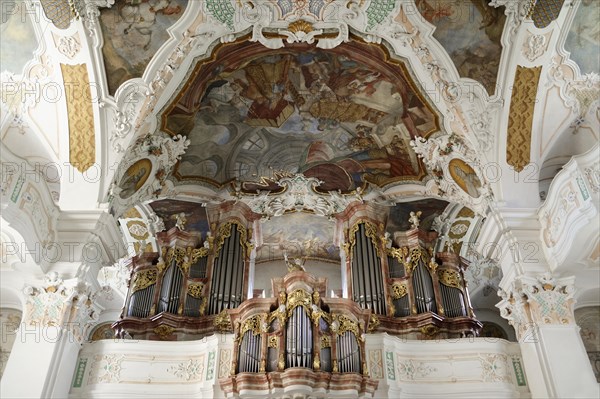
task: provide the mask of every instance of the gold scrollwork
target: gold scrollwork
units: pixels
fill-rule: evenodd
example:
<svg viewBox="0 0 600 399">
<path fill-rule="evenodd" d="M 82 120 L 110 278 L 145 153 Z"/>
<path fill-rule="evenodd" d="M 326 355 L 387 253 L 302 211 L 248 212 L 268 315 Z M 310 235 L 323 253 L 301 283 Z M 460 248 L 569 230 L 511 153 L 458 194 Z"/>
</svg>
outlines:
<svg viewBox="0 0 600 399">
<path fill-rule="evenodd" d="M 426 265 L 429 263 L 430 257 L 428 251 L 421 247 L 415 247 L 410 250 L 410 254 L 409 261 L 405 263 L 406 270 L 408 274 L 411 274 L 414 269 L 420 262 Z"/>
<path fill-rule="evenodd" d="M 174 328 L 163 324 L 153 329 L 154 333 L 158 335 L 161 340 L 165 340 L 166 339 L 171 335 L 173 334 L 174 330 Z"/>
<path fill-rule="evenodd" d="M 381 239 L 376 225 L 369 221 L 361 219 L 356 222 L 349 231 L 348 234 L 349 248 L 348 246 L 347 255 L 349 256 L 356 242 L 355 234 L 359 229 L 360 224 L 364 224 L 365 228 L 365 235 L 370 238 L 375 249 L 378 257 L 381 257 L 380 246 Z"/>
<path fill-rule="evenodd" d="M 368 326 L 368 332 L 370 333 L 374 332 L 379 325 L 380 325 L 380 321 L 378 317 L 374 314 L 371 314 Z"/>
<path fill-rule="evenodd" d="M 360 336 L 359 330 L 358 323 L 354 321 L 349 317 L 342 314 L 332 315 L 333 322 L 332 320 L 331 330 L 338 335 L 342 335 L 349 331 L 353 333 L 357 339 L 362 340 Z"/>
<path fill-rule="evenodd" d="M 457 288 L 462 290 L 461 278 L 459 273 L 456 270 L 442 269 L 438 271 L 439 281 L 443 284 L 447 286 Z"/>
<path fill-rule="evenodd" d="M 216 316 L 213 323 L 215 327 L 218 330 L 222 332 L 226 331 L 230 331 L 232 330 L 232 326 L 231 319 L 229 313 L 225 310 L 224 310 Z"/>
<path fill-rule="evenodd" d="M 247 331 L 252 331 L 252 335 L 257 335 L 263 332 L 262 324 L 264 319 L 266 318 L 266 314 L 261 313 L 253 316 L 245 320 L 242 324 L 240 332 L 240 336 L 244 336 Z"/>
<path fill-rule="evenodd" d="M 202 317 L 205 313 L 208 301 L 208 299 L 205 295 L 205 297 L 203 297 L 199 307 L 199 313 Z"/>
<path fill-rule="evenodd" d="M 187 294 L 195 298 L 199 299 L 203 297 L 203 296 L 202 292 L 204 288 L 204 284 L 202 283 L 191 283 L 193 284 L 189 284 L 187 290 Z"/>
<path fill-rule="evenodd" d="M 387 255 L 392 257 L 398 260 L 400 263 L 405 264 L 409 253 L 409 251 L 408 247 L 403 247 L 399 248 L 389 247 L 391 248 L 387 248 Z"/>
<path fill-rule="evenodd" d="M 279 341 L 278 336 L 274 335 L 270 335 L 268 339 L 268 347 L 271 348 L 278 348 L 279 346 Z"/>
<path fill-rule="evenodd" d="M 394 282 L 391 286 L 392 299 L 395 300 L 399 299 L 408 294 L 408 289 L 406 281 L 401 281 L 403 282 Z"/>
<path fill-rule="evenodd" d="M 320 345 L 321 349 L 326 348 L 331 348 L 331 337 L 328 335 L 322 335 L 321 338 Z"/>
<path fill-rule="evenodd" d="M 169 266 L 174 259 L 177 265 L 178 263 L 178 265 L 182 263 L 186 255 L 186 251 L 184 248 L 176 247 L 171 247 L 167 249 L 166 261 Z"/>
<path fill-rule="evenodd" d="M 318 351 L 315 355 L 313 362 L 313 369 L 317 371 L 319 371 L 321 366 L 320 357 Z"/>
<path fill-rule="evenodd" d="M 219 226 L 218 233 L 217 231 L 216 248 L 215 253 L 218 253 L 221 249 L 224 243 L 225 239 L 231 236 L 231 229 L 233 225 L 236 225 L 237 230 L 240 234 L 240 241 L 243 247 L 247 250 L 248 257 L 254 246 L 248 239 L 248 233 L 244 227 L 237 221 L 229 221 Z"/>
<path fill-rule="evenodd" d="M 298 306 L 303 306 L 310 315 L 311 310 L 312 300 L 312 295 L 305 291 L 301 289 L 297 289 L 291 293 L 287 297 L 287 301 L 286 306 L 288 313 L 288 318 L 294 308 Z"/>
<path fill-rule="evenodd" d="M 134 276 L 132 284 L 131 292 L 133 293 L 148 287 L 156 283 L 157 279 L 157 270 L 153 269 L 148 269 L 137 272 Z"/>
</svg>

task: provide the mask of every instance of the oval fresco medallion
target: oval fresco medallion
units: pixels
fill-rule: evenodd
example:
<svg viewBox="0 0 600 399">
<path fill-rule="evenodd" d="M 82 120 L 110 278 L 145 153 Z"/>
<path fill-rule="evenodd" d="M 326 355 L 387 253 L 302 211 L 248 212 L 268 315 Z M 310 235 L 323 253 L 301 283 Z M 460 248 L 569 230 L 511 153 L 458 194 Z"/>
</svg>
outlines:
<svg viewBox="0 0 600 399">
<path fill-rule="evenodd" d="M 452 178 L 461 189 L 474 198 L 479 198 L 481 194 L 480 194 L 479 190 L 482 186 L 481 180 L 478 177 L 472 167 L 460 159 L 454 158 L 449 163 L 449 171 Z"/>
<path fill-rule="evenodd" d="M 123 199 L 126 199 L 130 197 L 142 187 L 147 180 L 152 169 L 152 163 L 148 158 L 144 158 L 135 162 L 134 164 L 129 167 L 120 180 L 119 186 L 121 190 L 118 195 Z"/>
</svg>

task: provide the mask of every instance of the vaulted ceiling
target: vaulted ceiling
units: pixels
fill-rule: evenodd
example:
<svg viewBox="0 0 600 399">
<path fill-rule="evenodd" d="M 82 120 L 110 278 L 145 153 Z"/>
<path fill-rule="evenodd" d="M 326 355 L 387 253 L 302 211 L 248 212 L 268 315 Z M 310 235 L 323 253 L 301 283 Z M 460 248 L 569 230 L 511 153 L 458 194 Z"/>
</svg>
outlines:
<svg viewBox="0 0 600 399">
<path fill-rule="evenodd" d="M 386 206 L 388 225 L 402 230 L 408 210 L 427 210 L 424 219 L 445 215 L 457 241 L 474 239 L 475 227 L 498 204 L 519 208 L 537 208 L 552 178 L 569 157 L 592 146 L 599 139 L 599 12 L 594 0 L 572 1 L 488 0 L 254 1 L 213 0 L 188 2 L 181 0 L 120 1 L 94 0 L 57 1 L 41 0 L 2 8 L 0 27 L 3 119 L 1 129 L 3 147 L 30 163 L 44 176 L 50 202 L 44 209 L 50 231 L 59 210 L 92 209 L 103 203 L 124 221 L 148 221 L 158 214 L 169 227 L 176 212 L 184 212 L 196 230 L 205 234 L 211 219 L 199 205 L 241 201 L 250 205 L 261 195 L 281 195 L 281 179 L 301 174 L 323 181 L 312 188 L 314 195 L 329 198 L 339 195 L 343 204 L 361 200 Z M 263 223 L 263 245 L 279 252 L 281 237 L 325 258 L 336 259 L 332 225 L 326 219 L 306 209 Z M 68 173 L 51 165 L 75 165 Z M 281 233 L 281 224 L 302 227 Z M 137 206 L 139 217 L 126 212 Z"/>
</svg>

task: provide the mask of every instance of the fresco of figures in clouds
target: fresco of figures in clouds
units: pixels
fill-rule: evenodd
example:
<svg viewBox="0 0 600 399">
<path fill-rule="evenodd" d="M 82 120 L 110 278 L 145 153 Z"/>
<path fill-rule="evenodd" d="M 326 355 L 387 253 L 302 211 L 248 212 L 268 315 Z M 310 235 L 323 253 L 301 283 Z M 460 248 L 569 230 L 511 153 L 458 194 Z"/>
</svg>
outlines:
<svg viewBox="0 0 600 399">
<path fill-rule="evenodd" d="M 25 2 L 18 0 L 15 2 L 3 2 L 0 6 L 0 72 L 8 72 L 19 75 L 23 72 L 23 69 L 27 62 L 33 59 L 33 55 L 38 46 L 36 35 L 29 15 L 34 13 L 28 9 Z"/>
<path fill-rule="evenodd" d="M 323 217 L 305 213 L 289 213 L 262 223 L 262 230 L 263 244 L 257 248 L 256 262 L 261 262 L 278 259 L 283 259 L 286 251 L 289 258 L 299 257 L 304 258 L 317 258 L 325 260 L 340 261 L 339 250 L 333 243 L 335 222 Z"/>
<path fill-rule="evenodd" d="M 590 72 L 600 73 L 600 0 L 582 0 L 577 11 L 565 43 L 565 49 L 570 52 L 570 58 L 578 64 L 581 74 L 592 73 Z"/>
<path fill-rule="evenodd" d="M 145 69 L 153 56 L 169 38 L 167 28 L 171 26 L 182 16 L 188 2 L 184 0 L 145 0 L 141 1 L 121 0 L 110 8 L 101 9 L 100 22 L 104 39 L 103 53 L 110 94 L 114 94 L 119 86 L 129 79 L 142 76 Z"/>
<path fill-rule="evenodd" d="M 499 65 L 502 48 L 500 42 L 505 22 L 504 7 L 495 8 L 488 5 L 489 0 L 416 0 L 417 7 L 425 19 L 436 27 L 434 36 L 446 50 L 452 59 L 461 77 L 470 78 L 481 82 L 491 96 L 495 93 Z"/>
<path fill-rule="evenodd" d="M 203 82 L 193 82 L 185 86 L 187 91 L 165 117 L 163 128 L 169 133 L 186 135 L 192 142 L 175 171 L 178 179 L 200 178 L 215 185 L 221 185 L 232 179 L 255 182 L 281 174 L 300 173 L 323 180 L 322 191 L 339 190 L 347 193 L 369 183 L 383 185 L 404 180 L 418 180 L 425 175 L 423 167 L 408 143 L 417 135 L 426 137 L 440 128 L 431 110 L 408 82 L 402 65 L 381 65 L 373 61 L 384 57 L 380 49 L 351 43 L 326 51 L 309 46 L 291 46 L 275 51 L 260 46 L 244 45 L 232 49 L 218 65 L 208 65 L 197 74 L 205 77 Z M 191 99 L 193 89 L 204 93 L 195 105 Z"/>
</svg>

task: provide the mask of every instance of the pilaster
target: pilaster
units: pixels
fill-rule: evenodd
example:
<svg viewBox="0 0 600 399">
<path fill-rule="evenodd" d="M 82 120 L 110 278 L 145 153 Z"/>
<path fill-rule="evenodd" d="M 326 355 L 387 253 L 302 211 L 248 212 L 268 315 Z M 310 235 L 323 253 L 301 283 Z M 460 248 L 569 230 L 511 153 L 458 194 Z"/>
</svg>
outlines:
<svg viewBox="0 0 600 399">
<path fill-rule="evenodd" d="M 79 279 L 62 280 L 55 271 L 46 275 L 44 281 L 34 286 L 28 286 L 22 291 L 25 298 L 25 308 L 22 322 L 18 330 L 10 359 L 6 367 L 2 380 L 0 396 L 15 398 L 67 397 L 80 347 L 90 329 L 98 318 L 100 310 L 94 303 L 93 294 L 89 284 Z"/>
<path fill-rule="evenodd" d="M 509 286 L 499 291 L 502 300 L 497 306 L 503 315 L 515 329 L 520 345 L 532 395 L 536 397 L 598 397 L 598 387 L 579 334 L 579 328 L 575 323 L 573 307 L 574 277 L 555 278 L 549 273 L 534 275 L 522 275 L 515 278 Z"/>
</svg>

